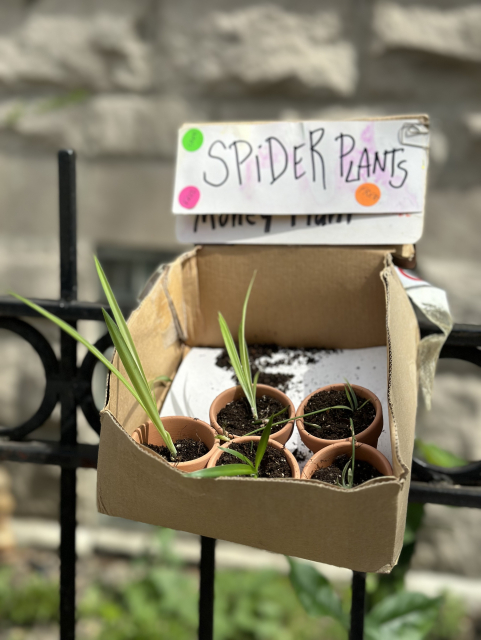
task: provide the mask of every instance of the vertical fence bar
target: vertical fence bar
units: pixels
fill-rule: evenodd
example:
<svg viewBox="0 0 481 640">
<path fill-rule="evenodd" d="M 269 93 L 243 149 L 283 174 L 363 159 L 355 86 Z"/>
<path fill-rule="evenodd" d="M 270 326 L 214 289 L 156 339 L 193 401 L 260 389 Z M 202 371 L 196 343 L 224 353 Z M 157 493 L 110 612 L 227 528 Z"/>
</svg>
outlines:
<svg viewBox="0 0 481 640">
<path fill-rule="evenodd" d="M 364 634 L 365 597 L 366 585 L 366 574 L 364 573 L 354 571 L 352 581 L 352 600 L 351 605 L 350 628 L 349 640 L 363 640 Z"/>
<path fill-rule="evenodd" d="M 60 514 L 60 640 L 75 640 L 76 606 L 76 469 L 61 469 Z M 68 301 L 77 300 L 77 272 L 76 203 L 76 178 L 75 153 L 70 150 L 61 150 L 58 155 L 59 185 L 60 247 L 60 278 L 61 300 Z M 62 383 L 60 399 L 61 405 L 61 443 L 71 446 L 77 444 L 77 430 L 75 388 L 75 380 L 77 368 L 77 353 L 75 340 L 61 331 L 60 343 L 61 351 L 60 368 Z M 71 322 L 72 327 L 76 327 L 76 322 Z"/>
<path fill-rule="evenodd" d="M 71 301 L 77 299 L 77 268 L 76 195 L 76 156 L 73 150 L 61 150 L 58 154 L 59 188 L 60 241 L 60 269 L 61 299 Z"/>
<path fill-rule="evenodd" d="M 198 640 L 213 640 L 214 618 L 214 594 L 215 572 L 215 548 L 216 540 L 214 539 L 202 536 L 201 541 L 200 574 L 199 614 L 199 619 Z"/>
</svg>

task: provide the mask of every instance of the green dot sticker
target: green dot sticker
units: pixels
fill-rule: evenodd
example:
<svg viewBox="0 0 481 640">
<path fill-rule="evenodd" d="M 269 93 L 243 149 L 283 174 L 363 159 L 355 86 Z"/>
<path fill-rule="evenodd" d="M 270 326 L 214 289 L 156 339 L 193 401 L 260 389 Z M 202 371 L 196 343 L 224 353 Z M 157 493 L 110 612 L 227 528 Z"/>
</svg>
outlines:
<svg viewBox="0 0 481 640">
<path fill-rule="evenodd" d="M 203 142 L 203 135 L 200 130 L 195 128 L 190 128 L 184 135 L 182 141 L 184 148 L 188 151 L 193 152 L 198 150 L 202 146 Z"/>
</svg>

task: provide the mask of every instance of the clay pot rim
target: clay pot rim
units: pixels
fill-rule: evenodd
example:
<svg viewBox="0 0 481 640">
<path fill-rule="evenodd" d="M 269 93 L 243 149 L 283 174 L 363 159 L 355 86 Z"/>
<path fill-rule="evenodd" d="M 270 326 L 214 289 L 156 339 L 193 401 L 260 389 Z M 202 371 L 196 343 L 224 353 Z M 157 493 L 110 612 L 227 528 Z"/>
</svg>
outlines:
<svg viewBox="0 0 481 640">
<path fill-rule="evenodd" d="M 363 454 L 359 459 L 367 461 L 382 474 L 382 478 L 374 478 L 348 490 L 359 489 L 383 478 L 391 478 L 396 479 L 390 462 L 380 451 L 368 444 L 356 442 L 356 453 L 362 451 L 366 452 L 367 456 Z M 352 443 L 342 441 L 324 448 L 315 453 L 307 462 L 302 473 L 301 479 L 306 480 L 313 480 L 311 476 L 316 470 L 320 468 L 317 463 L 320 458 L 324 459 L 326 456 L 329 461 L 328 467 L 337 456 L 345 454 L 350 455 L 352 448 Z M 319 480 L 314 481 L 337 488 L 344 489 L 340 487 Z M 308 469 L 309 475 L 305 474 Z M 371 459 L 365 460 L 366 457 Z"/>
<path fill-rule="evenodd" d="M 297 418 L 304 413 L 304 409 L 311 397 L 322 391 L 331 389 L 338 390 L 344 389 L 345 383 L 334 383 L 319 388 L 315 390 L 303 399 L 296 412 L 296 424 L 300 433 L 303 432 L 308 436 L 323 444 L 323 449 L 334 444 L 351 442 L 351 437 L 339 439 L 330 440 L 319 437 L 312 434 L 304 427 L 304 422 L 303 418 Z M 363 398 L 372 400 L 376 411 L 375 417 L 369 426 L 360 433 L 356 435 L 356 440 L 363 439 L 377 429 L 377 425 L 379 420 L 381 421 L 381 430 L 383 421 L 382 406 L 380 400 L 371 390 L 359 385 L 351 384 L 352 388 Z"/>
<path fill-rule="evenodd" d="M 165 428 L 169 432 L 168 424 L 165 422 L 172 419 L 179 420 L 186 420 L 206 428 L 213 433 L 214 436 L 214 442 L 206 454 L 190 461 L 180 462 L 178 463 L 170 461 L 148 447 L 142 442 L 138 442 L 133 438 L 133 434 L 140 430 L 143 426 L 151 425 L 151 428 L 156 430 L 155 426 L 149 418 L 132 432 L 130 436 L 134 442 L 151 455 L 177 470 L 181 471 L 191 465 L 194 461 L 205 462 L 204 467 L 205 468 L 209 459 L 213 454 L 216 445 L 218 441 L 215 438 L 217 433 L 211 425 L 200 419 L 186 416 L 166 416 L 161 418 Z M 174 444 L 179 438 L 173 439 Z M 202 439 L 199 433 L 199 438 L 208 446 Z"/>
<path fill-rule="evenodd" d="M 283 452 L 289 464 L 292 474 L 290 478 L 255 478 L 256 481 L 261 480 L 289 480 L 300 479 L 301 475 L 297 461 L 291 452 L 284 445 L 269 437 L 268 445 L 273 447 Z M 217 451 L 212 454 L 207 465 L 207 468 L 215 467 L 217 462 L 222 454 L 221 449 L 228 448 L 230 444 L 238 442 L 240 443 L 253 441 L 254 442 L 259 442 L 261 438 L 260 436 L 242 436 L 233 439 L 228 442 L 224 442 Z"/>
<path fill-rule="evenodd" d="M 287 417 L 291 418 L 280 430 L 271 435 L 270 439 L 293 430 L 295 424 L 296 410 L 292 400 L 283 392 L 279 389 L 270 385 L 258 384 L 256 392 L 256 398 L 261 391 L 260 395 L 268 395 L 276 399 L 273 395 L 269 394 L 270 389 L 281 395 L 286 401 L 284 405 L 289 408 L 289 414 Z M 245 397 L 245 394 L 240 385 L 237 385 L 224 390 L 218 394 L 211 404 L 209 411 L 209 417 L 211 426 L 215 429 L 218 434 L 224 433 L 217 421 L 217 416 L 220 410 L 226 406 L 228 402 L 223 403 L 219 410 L 214 413 L 214 405 L 218 402 L 222 401 L 222 396 L 229 394 L 240 392 L 241 396 Z M 237 437 L 245 437 L 243 436 L 234 436 Z M 232 402 L 233 400 L 228 401 Z"/>
</svg>

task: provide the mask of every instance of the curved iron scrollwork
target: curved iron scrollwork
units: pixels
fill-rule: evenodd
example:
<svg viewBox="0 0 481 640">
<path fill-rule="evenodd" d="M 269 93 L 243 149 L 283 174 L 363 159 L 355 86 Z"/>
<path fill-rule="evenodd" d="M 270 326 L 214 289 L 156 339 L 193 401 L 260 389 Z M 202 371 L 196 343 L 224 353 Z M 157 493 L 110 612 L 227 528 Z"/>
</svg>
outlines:
<svg viewBox="0 0 481 640">
<path fill-rule="evenodd" d="M 95 367 L 98 361 L 94 355 L 89 350 L 78 370 L 77 381 L 77 402 L 90 425 L 99 435 L 100 433 L 100 427 L 99 410 L 94 401 L 92 389 L 92 378 Z M 99 351 L 104 352 L 113 345 L 110 335 L 107 333 L 98 340 L 94 345 Z"/>
<path fill-rule="evenodd" d="M 12 427 L 0 427 L 0 437 L 5 437 L 11 440 L 19 441 L 42 426 L 51 415 L 60 398 L 60 391 L 64 382 L 60 374 L 60 364 L 51 345 L 44 335 L 30 324 L 18 318 L 10 317 L 0 317 L 0 328 L 10 331 L 18 335 L 31 345 L 40 358 L 44 369 L 46 381 L 44 395 L 39 407 L 33 416 L 18 426 Z M 99 434 L 100 430 L 99 410 L 94 401 L 92 389 L 92 379 L 94 370 L 98 361 L 89 350 L 78 370 L 73 385 L 76 403 L 81 409 L 90 426 Z M 99 351 L 103 352 L 113 345 L 109 333 L 98 339 L 95 345 Z M 72 384 L 72 380 L 68 384 Z"/>
<path fill-rule="evenodd" d="M 57 358 L 48 340 L 33 326 L 18 318 L 0 317 L 0 328 L 8 330 L 15 333 L 27 341 L 33 348 L 38 355 L 44 368 L 46 383 L 43 400 L 34 415 L 20 425 L 13 427 L 0 427 L 0 435 L 15 440 L 20 440 L 44 424 L 53 411 L 59 398 L 60 370 Z"/>
</svg>

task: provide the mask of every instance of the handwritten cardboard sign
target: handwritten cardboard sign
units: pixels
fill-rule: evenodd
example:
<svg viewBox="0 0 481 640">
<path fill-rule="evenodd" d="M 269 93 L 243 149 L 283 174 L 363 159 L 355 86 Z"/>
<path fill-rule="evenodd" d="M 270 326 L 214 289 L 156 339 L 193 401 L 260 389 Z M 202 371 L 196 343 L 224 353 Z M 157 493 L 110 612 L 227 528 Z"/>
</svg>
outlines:
<svg viewBox="0 0 481 640">
<path fill-rule="evenodd" d="M 181 127 L 179 134 L 173 208 L 174 214 L 253 214 L 264 215 L 418 213 L 423 211 L 428 163 L 428 130 L 425 118 L 414 118 L 368 121 L 189 124 Z"/>
</svg>

